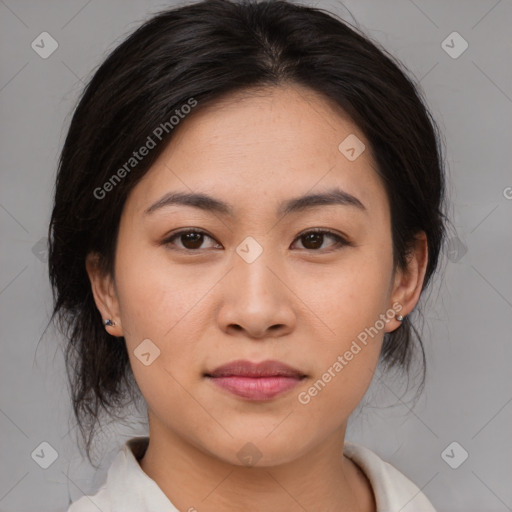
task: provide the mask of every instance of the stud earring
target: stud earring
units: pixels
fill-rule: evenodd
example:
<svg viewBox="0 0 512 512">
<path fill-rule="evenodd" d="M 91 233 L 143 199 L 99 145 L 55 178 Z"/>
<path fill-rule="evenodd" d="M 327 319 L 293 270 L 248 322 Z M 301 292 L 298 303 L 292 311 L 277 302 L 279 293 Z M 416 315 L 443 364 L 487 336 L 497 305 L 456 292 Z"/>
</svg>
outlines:
<svg viewBox="0 0 512 512">
<path fill-rule="evenodd" d="M 404 318 L 401 314 L 400 314 L 396 316 L 396 320 L 400 322 L 402 322 Z"/>
<path fill-rule="evenodd" d="M 111 319 L 107 319 L 105 320 L 104 321 L 104 325 L 107 326 L 114 326 L 116 325 L 115 322 L 114 323 Z"/>
</svg>

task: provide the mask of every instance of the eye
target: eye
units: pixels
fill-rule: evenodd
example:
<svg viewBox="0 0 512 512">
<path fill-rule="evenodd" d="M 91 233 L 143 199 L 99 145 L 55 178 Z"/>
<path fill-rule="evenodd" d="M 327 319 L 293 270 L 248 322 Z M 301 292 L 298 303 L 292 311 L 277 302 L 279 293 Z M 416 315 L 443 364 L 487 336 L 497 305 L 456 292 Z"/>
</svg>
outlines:
<svg viewBox="0 0 512 512">
<path fill-rule="evenodd" d="M 177 232 L 162 242 L 164 245 L 168 246 L 172 249 L 193 252 L 207 248 L 202 246 L 205 239 L 209 239 L 213 241 L 214 239 L 205 232 L 198 229 L 188 229 Z M 311 250 L 319 252 L 326 237 L 336 242 L 330 245 L 338 248 L 352 244 L 345 238 L 329 230 L 321 229 L 315 229 L 304 232 L 298 236 L 295 240 L 301 240 L 305 250 Z M 175 239 L 179 241 L 181 245 L 175 243 Z M 221 247 L 219 243 L 217 247 Z"/>
<path fill-rule="evenodd" d="M 200 249 L 205 248 L 201 246 L 205 238 L 214 239 L 203 231 L 195 229 L 188 229 L 176 233 L 171 236 L 164 241 L 164 245 L 176 245 L 173 240 L 177 239 L 181 242 L 182 246 L 177 246 L 177 250 L 186 250 L 189 252 Z"/>
<path fill-rule="evenodd" d="M 310 230 L 299 235 L 295 240 L 302 240 L 306 250 L 314 250 L 318 252 L 317 249 L 321 248 L 325 237 L 335 240 L 334 247 L 337 248 L 348 245 L 352 245 L 345 238 L 331 231 L 322 229 L 316 229 L 314 230 Z"/>
</svg>

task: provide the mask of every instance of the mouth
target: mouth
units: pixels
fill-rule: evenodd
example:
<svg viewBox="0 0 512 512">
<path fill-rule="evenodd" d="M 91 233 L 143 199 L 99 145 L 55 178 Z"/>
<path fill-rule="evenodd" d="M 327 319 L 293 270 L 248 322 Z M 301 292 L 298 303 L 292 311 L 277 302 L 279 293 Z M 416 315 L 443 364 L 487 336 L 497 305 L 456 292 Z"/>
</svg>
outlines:
<svg viewBox="0 0 512 512">
<path fill-rule="evenodd" d="M 205 373 L 204 377 L 223 390 L 242 398 L 255 401 L 265 401 L 287 392 L 308 376 L 299 370 L 278 361 L 266 361 L 259 363 L 253 363 L 249 361 L 238 360 L 219 367 L 211 372 Z"/>
</svg>

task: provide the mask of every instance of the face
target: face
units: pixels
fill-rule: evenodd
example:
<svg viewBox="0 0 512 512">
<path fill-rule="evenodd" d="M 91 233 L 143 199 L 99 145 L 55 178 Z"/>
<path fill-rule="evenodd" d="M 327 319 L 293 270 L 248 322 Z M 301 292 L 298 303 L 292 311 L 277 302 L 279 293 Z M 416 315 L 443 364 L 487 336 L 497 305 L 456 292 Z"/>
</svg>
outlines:
<svg viewBox="0 0 512 512">
<path fill-rule="evenodd" d="M 148 406 L 151 427 L 229 463 L 241 465 L 240 456 L 251 442 L 259 450 L 260 466 L 289 462 L 319 446 L 324 440 L 344 430 L 348 418 L 366 392 L 375 370 L 384 334 L 400 326 L 394 316 L 409 300 L 402 293 L 405 287 L 393 267 L 389 203 L 366 140 L 356 125 L 313 91 L 292 86 L 269 89 L 252 96 L 234 97 L 186 117 L 165 151 L 127 198 L 120 222 L 112 300 L 107 305 L 118 326 L 108 329 L 111 334 L 125 337 L 133 373 Z M 206 375 L 235 359 L 256 362 L 276 360 L 298 370 L 302 378 L 266 378 L 262 394 L 250 393 L 239 378 L 241 395 L 226 389 Z M 169 194 L 203 194 L 225 204 L 225 208 L 210 208 L 214 201 L 197 206 L 169 201 Z M 367 146 L 357 158 L 340 143 L 349 136 L 356 137 Z M 331 201 L 292 202 L 301 197 L 330 193 Z"/>
</svg>

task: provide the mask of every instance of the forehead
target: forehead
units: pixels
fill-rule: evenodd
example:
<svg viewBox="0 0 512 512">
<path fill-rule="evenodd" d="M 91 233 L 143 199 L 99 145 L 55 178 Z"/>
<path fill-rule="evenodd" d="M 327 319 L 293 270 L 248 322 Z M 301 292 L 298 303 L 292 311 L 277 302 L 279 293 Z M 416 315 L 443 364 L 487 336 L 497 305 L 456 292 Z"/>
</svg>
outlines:
<svg viewBox="0 0 512 512">
<path fill-rule="evenodd" d="M 235 94 L 202 108 L 200 103 L 194 112 L 181 121 L 171 141 L 132 193 L 129 204 L 140 214 L 165 193 L 170 191 L 206 193 L 220 197 L 232 205 L 235 213 L 241 209 L 275 208 L 284 199 L 338 187 L 353 195 L 370 208 L 384 207 L 387 199 L 368 144 L 362 132 L 341 109 L 311 90 L 294 85 L 285 87 L 267 88 Z M 347 144 L 356 150 L 356 158 L 349 158 L 355 153 L 346 153 Z"/>
<path fill-rule="evenodd" d="M 257 160 L 262 168 L 278 164 L 299 167 L 300 160 L 317 161 L 319 166 L 325 166 L 326 161 L 333 163 L 338 156 L 338 146 L 341 141 L 340 137 L 355 134 L 360 139 L 365 138 L 360 130 L 341 109 L 314 91 L 295 85 L 267 88 L 246 91 L 227 96 L 221 100 L 196 111 L 190 118 L 185 120 L 175 139 L 169 146 L 168 156 L 172 156 L 178 148 L 183 152 L 195 152 L 193 157 L 207 159 L 215 156 L 216 162 L 229 164 L 231 156 L 247 156 L 246 162 L 251 163 Z"/>
</svg>

